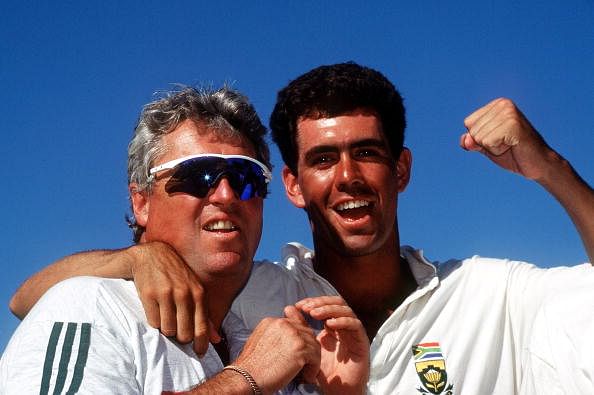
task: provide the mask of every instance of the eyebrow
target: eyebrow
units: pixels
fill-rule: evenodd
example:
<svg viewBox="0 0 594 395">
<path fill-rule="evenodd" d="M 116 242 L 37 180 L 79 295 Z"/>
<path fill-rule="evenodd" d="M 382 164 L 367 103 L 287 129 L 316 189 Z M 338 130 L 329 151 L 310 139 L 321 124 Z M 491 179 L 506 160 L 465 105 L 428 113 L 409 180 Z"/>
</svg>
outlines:
<svg viewBox="0 0 594 395">
<path fill-rule="evenodd" d="M 354 148 L 369 147 L 374 147 L 378 148 L 387 149 L 386 145 L 383 140 L 378 139 L 371 138 L 359 140 L 349 144 L 349 150 Z M 320 145 L 312 148 L 305 153 L 305 159 L 307 160 L 318 154 L 333 152 L 338 152 L 339 150 L 338 145 Z"/>
<path fill-rule="evenodd" d="M 387 148 L 387 147 L 384 141 L 379 139 L 369 138 L 370 139 L 365 139 L 358 141 L 355 142 L 350 145 L 350 148 L 371 147 L 383 148 Z"/>
</svg>

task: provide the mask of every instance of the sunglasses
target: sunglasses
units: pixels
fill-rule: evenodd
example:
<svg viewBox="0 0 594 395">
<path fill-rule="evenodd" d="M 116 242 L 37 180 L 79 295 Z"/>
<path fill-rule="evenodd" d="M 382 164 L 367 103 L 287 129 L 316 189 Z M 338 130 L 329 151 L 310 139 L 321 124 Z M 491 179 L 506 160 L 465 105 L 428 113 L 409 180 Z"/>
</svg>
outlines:
<svg viewBox="0 0 594 395">
<path fill-rule="evenodd" d="M 209 153 L 183 157 L 165 163 L 150 169 L 149 181 L 153 180 L 156 173 L 166 170 L 173 170 L 173 174 L 165 185 L 166 193 L 182 192 L 200 198 L 205 198 L 210 189 L 216 186 L 221 178 L 225 177 L 240 200 L 248 200 L 254 197 L 267 197 L 267 184 L 272 180 L 272 175 L 269 169 L 262 163 L 252 158 L 241 155 L 226 155 Z"/>
</svg>

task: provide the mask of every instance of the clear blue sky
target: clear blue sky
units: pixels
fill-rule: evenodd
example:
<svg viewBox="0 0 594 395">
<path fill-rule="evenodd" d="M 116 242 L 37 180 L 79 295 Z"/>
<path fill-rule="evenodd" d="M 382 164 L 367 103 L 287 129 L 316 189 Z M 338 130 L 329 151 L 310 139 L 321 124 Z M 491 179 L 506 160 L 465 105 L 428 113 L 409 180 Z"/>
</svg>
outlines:
<svg viewBox="0 0 594 395">
<path fill-rule="evenodd" d="M 125 247 L 131 240 L 123 219 L 128 210 L 125 167 L 127 143 L 141 107 L 156 91 L 170 88 L 172 83 L 220 85 L 226 81 L 249 96 L 266 124 L 278 89 L 298 75 L 318 65 L 351 60 L 379 69 L 395 83 L 405 98 L 408 114 L 407 144 L 415 155 L 411 187 L 400 198 L 399 217 L 402 243 L 422 248 L 430 259 L 440 260 L 477 254 L 526 260 L 545 267 L 587 261 L 579 239 L 561 207 L 538 186 L 496 168 L 479 154 L 462 152 L 457 146 L 465 116 L 497 96 L 512 97 L 550 144 L 566 157 L 589 183 L 594 183 L 594 4 L 591 0 L 546 1 L 372 2 L 365 6 L 361 1 L 146 2 L 4 2 L 0 20 L 0 128 L 4 139 L 0 145 L 3 225 L 0 229 L 2 273 L 0 284 L 0 352 L 18 323 L 6 306 L 16 287 L 27 277 L 55 259 L 72 252 L 103 247 Z M 274 148 L 275 177 L 272 195 L 266 202 L 264 235 L 257 257 L 277 258 L 281 244 L 296 239 L 312 245 L 305 215 L 287 204 L 279 177 L 281 161 Z"/>
</svg>

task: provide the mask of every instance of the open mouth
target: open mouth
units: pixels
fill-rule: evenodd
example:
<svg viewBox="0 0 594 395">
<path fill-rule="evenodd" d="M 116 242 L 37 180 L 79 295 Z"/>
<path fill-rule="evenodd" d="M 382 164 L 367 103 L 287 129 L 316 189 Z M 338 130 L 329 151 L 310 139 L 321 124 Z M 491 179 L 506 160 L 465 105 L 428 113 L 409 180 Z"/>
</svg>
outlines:
<svg viewBox="0 0 594 395">
<path fill-rule="evenodd" d="M 372 206 L 372 203 L 366 200 L 360 199 L 355 200 L 350 200 L 339 204 L 333 209 L 343 218 L 349 220 L 355 220 L 359 219 L 363 217 L 369 213 Z"/>
<path fill-rule="evenodd" d="M 212 232 L 229 232 L 234 231 L 238 229 L 231 221 L 225 220 L 219 220 L 217 221 L 213 221 L 206 224 L 203 228 L 204 230 Z"/>
</svg>

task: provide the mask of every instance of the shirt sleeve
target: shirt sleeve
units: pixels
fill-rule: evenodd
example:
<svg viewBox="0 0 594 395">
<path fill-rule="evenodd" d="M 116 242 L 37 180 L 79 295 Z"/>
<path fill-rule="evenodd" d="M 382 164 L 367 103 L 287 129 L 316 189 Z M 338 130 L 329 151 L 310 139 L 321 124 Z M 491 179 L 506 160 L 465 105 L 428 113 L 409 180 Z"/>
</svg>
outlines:
<svg viewBox="0 0 594 395">
<path fill-rule="evenodd" d="M 135 375 L 136 369 L 133 353 L 128 345 L 123 341 L 126 328 L 106 324 L 102 318 L 97 316 L 98 312 L 106 310 L 95 308 L 96 290 L 91 282 L 69 280 L 51 289 L 38 303 L 16 330 L 7 347 L 0 363 L 0 394 L 48 394 L 101 393 L 136 394 L 141 393 Z"/>
<path fill-rule="evenodd" d="M 594 317 L 594 290 L 591 285 L 582 281 L 570 284 L 561 292 L 555 293 L 553 297 L 548 298 L 542 303 L 535 316 L 530 338 L 526 343 L 523 363 L 525 372 L 523 385 L 529 389 L 526 393 L 540 394 L 545 393 L 558 393 L 589 394 L 594 393 Z"/>
<path fill-rule="evenodd" d="M 594 299 L 594 267 L 588 264 L 571 267 L 558 267 L 546 269 L 539 268 L 533 265 L 519 262 L 509 262 L 510 269 L 507 285 L 508 304 L 510 308 L 512 318 L 523 339 L 530 338 L 531 332 L 521 333 L 523 328 L 533 328 L 535 324 L 534 320 L 539 313 L 549 305 L 558 304 L 558 300 L 566 300 L 567 304 L 565 310 L 558 313 L 568 317 L 580 313 L 579 302 L 580 298 Z M 572 299 L 575 303 L 568 303 Z"/>
<path fill-rule="evenodd" d="M 572 267 L 562 267 L 542 269 L 529 265 L 512 263 L 513 268 L 508 282 L 510 311 L 512 311 L 512 326 L 517 335 L 518 346 L 522 354 L 522 386 L 527 394 L 554 393 L 557 388 L 560 392 L 580 394 L 594 393 L 594 341 L 592 335 L 594 331 L 594 269 L 589 263 Z"/>
</svg>

